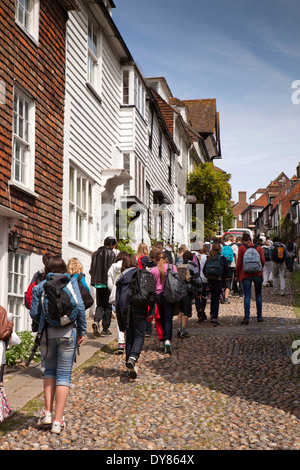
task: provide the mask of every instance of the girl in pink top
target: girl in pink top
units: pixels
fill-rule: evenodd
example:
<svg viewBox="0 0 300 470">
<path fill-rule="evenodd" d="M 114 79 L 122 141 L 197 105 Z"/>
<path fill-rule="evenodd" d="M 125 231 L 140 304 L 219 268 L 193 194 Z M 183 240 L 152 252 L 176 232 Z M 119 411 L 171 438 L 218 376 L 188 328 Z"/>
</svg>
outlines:
<svg viewBox="0 0 300 470">
<path fill-rule="evenodd" d="M 157 264 L 157 266 L 151 270 L 156 282 L 157 300 L 157 308 L 158 308 L 162 326 L 164 334 L 163 338 L 164 344 L 164 349 L 166 353 L 170 354 L 172 353 L 171 344 L 173 325 L 173 319 L 175 304 L 172 304 L 166 301 L 164 297 L 164 287 L 168 266 L 168 261 L 165 255 L 161 250 L 155 254 L 154 260 Z M 177 269 L 175 265 L 172 265 L 172 269 L 177 272 Z"/>
</svg>

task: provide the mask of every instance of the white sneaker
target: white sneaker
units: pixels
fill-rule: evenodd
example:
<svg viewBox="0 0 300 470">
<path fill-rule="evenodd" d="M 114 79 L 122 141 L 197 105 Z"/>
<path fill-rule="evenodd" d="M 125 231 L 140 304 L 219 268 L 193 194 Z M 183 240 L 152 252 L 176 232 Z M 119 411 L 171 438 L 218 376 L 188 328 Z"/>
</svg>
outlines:
<svg viewBox="0 0 300 470">
<path fill-rule="evenodd" d="M 47 411 L 43 410 L 42 416 L 38 419 L 38 423 L 36 423 L 40 426 L 41 425 L 51 425 L 52 423 L 52 413 L 49 411 Z"/>
<path fill-rule="evenodd" d="M 166 340 L 165 343 L 165 353 L 170 354 L 172 354 L 172 350 L 170 341 L 168 340 Z"/>
<path fill-rule="evenodd" d="M 66 425 L 63 417 L 62 421 L 60 422 L 56 420 L 53 421 L 51 431 L 52 433 L 59 434 L 65 429 Z"/>
</svg>

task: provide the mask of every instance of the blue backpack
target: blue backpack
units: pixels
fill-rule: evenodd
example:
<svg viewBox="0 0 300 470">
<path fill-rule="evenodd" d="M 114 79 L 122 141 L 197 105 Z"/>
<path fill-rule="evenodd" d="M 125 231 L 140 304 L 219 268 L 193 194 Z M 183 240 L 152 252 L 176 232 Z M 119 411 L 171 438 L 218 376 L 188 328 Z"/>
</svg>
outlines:
<svg viewBox="0 0 300 470">
<path fill-rule="evenodd" d="M 221 254 L 224 256 L 228 263 L 232 263 L 234 259 L 234 255 L 232 247 L 230 245 L 227 245 L 223 246 Z"/>
</svg>

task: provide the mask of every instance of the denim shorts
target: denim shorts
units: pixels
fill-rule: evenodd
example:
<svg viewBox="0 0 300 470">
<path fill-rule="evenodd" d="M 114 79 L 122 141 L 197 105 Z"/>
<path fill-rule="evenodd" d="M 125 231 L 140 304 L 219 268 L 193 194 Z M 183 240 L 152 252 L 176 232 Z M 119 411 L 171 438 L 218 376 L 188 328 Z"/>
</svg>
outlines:
<svg viewBox="0 0 300 470">
<path fill-rule="evenodd" d="M 41 343 L 41 352 L 43 364 L 45 369 L 44 378 L 52 378 L 56 379 L 56 385 L 70 386 L 71 380 L 72 369 L 76 353 L 76 328 L 73 328 L 70 337 L 48 338 L 47 342 L 44 334 Z"/>
</svg>

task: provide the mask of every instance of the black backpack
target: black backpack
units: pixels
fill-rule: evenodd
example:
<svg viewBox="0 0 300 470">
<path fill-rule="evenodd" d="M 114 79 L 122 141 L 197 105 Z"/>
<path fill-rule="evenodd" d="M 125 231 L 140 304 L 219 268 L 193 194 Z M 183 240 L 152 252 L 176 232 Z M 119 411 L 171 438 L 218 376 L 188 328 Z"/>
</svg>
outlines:
<svg viewBox="0 0 300 470">
<path fill-rule="evenodd" d="M 94 303 L 94 299 L 93 298 L 89 291 L 81 281 L 81 280 L 84 276 L 83 272 L 78 275 L 78 283 L 81 295 L 85 306 L 85 310 L 89 309 L 93 304 Z"/>
<path fill-rule="evenodd" d="M 205 272 L 205 277 L 210 280 L 218 279 L 221 278 L 223 271 L 223 266 L 222 259 L 220 254 L 217 254 L 215 260 L 212 256 L 207 259 L 205 267 L 206 273 Z"/>
<path fill-rule="evenodd" d="M 265 257 L 265 261 L 270 261 L 271 257 L 270 259 L 270 248 L 268 247 L 263 247 L 264 257 Z"/>
<path fill-rule="evenodd" d="M 156 283 L 153 274 L 145 269 L 138 269 L 132 278 L 129 294 L 130 298 L 130 302 L 132 306 L 143 308 L 151 307 L 155 304 L 156 300 Z"/>
<path fill-rule="evenodd" d="M 50 277 L 50 279 L 45 282 L 44 287 L 43 306 L 45 314 L 46 320 L 49 326 L 57 327 L 66 325 L 76 320 L 78 313 L 77 307 L 78 301 L 76 294 L 71 283 L 70 276 L 66 274 L 55 274 Z"/>
<path fill-rule="evenodd" d="M 290 240 L 287 244 L 287 250 L 288 252 L 292 252 L 294 248 L 294 243 L 291 241 Z"/>
</svg>

